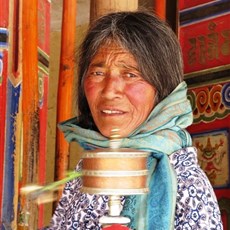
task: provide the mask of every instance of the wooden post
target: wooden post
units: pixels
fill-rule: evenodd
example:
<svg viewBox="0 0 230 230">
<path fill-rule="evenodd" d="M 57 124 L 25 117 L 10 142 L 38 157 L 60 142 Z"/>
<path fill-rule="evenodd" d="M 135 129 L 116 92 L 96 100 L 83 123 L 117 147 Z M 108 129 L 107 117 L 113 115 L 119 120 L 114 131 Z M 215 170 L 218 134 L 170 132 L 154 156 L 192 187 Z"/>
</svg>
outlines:
<svg viewBox="0 0 230 230">
<path fill-rule="evenodd" d="M 129 10 L 132 11 L 137 10 L 138 6 L 138 0 L 115 0 L 111 1 L 105 0 L 91 0 L 90 11 L 90 21 L 92 21 L 106 13 L 112 12 Z"/>
<path fill-rule="evenodd" d="M 22 1 L 22 107 L 23 137 L 23 148 L 22 179 L 21 181 L 23 186 L 29 183 L 38 183 L 38 157 L 39 153 L 38 149 L 39 137 L 39 105 L 38 98 L 39 100 L 38 83 L 38 50 L 37 52 L 38 44 L 38 15 L 38 0 L 32 0 L 28 1 Z M 29 222 L 24 224 L 31 227 L 35 229 L 37 226 L 37 207 L 31 202 L 27 203 L 25 199 L 22 199 L 22 208 L 29 212 Z"/>
<path fill-rule="evenodd" d="M 46 179 L 47 169 L 49 165 L 46 164 L 47 158 L 47 136 L 48 138 L 47 129 L 48 106 L 49 72 L 49 62 L 50 40 L 50 13 L 51 15 L 50 9 L 50 5 L 51 5 L 50 1 L 44 0 L 38 0 L 38 61 L 39 91 L 39 125 L 40 123 L 39 132 L 39 156 L 38 160 L 39 164 L 38 173 L 38 180 L 40 185 L 46 183 Z M 38 209 L 38 228 L 40 229 L 44 227 L 45 219 L 47 215 L 47 205 L 51 204 L 40 204 Z"/>
<path fill-rule="evenodd" d="M 164 20 L 166 19 L 166 0 L 155 0 L 154 3 L 154 11 L 159 17 L 160 18 Z"/>
<path fill-rule="evenodd" d="M 73 87 L 74 77 L 75 55 L 75 48 L 76 18 L 76 10 L 77 5 L 76 0 L 63 0 L 63 10 L 61 42 L 61 46 L 60 69 L 59 78 L 57 106 L 57 123 L 65 120 L 71 118 L 72 114 L 73 94 L 74 85 Z M 56 180 L 63 178 L 68 165 L 69 145 L 65 139 L 63 133 L 57 129 L 56 156 L 56 176 Z"/>
</svg>

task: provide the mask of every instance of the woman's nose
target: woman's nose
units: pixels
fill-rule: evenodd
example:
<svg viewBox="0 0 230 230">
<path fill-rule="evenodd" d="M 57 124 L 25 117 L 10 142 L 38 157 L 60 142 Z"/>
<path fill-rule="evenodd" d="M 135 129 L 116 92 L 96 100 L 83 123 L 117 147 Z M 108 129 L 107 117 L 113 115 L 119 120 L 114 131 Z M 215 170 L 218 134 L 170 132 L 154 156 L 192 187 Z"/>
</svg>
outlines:
<svg viewBox="0 0 230 230">
<path fill-rule="evenodd" d="M 111 99 L 115 97 L 121 97 L 124 89 L 124 83 L 120 76 L 108 76 L 104 79 L 104 83 L 102 92 L 102 96 L 108 98 L 106 99 Z"/>
</svg>

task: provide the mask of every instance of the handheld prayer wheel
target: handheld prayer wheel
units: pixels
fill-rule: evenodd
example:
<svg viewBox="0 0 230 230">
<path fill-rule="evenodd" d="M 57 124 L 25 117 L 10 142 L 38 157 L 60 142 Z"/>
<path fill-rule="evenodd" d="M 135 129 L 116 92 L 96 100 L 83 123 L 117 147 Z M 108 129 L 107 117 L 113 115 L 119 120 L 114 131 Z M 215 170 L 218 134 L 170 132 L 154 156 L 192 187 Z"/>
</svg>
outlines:
<svg viewBox="0 0 230 230">
<path fill-rule="evenodd" d="M 82 164 L 82 181 L 83 185 L 81 191 L 85 193 L 107 195 L 109 196 L 109 215 L 101 217 L 99 221 L 103 226 L 107 226 L 115 224 L 120 224 L 125 225 L 130 222 L 129 218 L 120 216 L 121 208 L 122 210 L 121 201 L 121 196 L 143 194 L 148 192 L 147 181 L 148 172 L 147 167 L 147 158 L 149 154 L 148 152 L 127 148 L 119 148 L 120 142 L 119 136 L 114 134 L 111 137 L 109 148 L 97 149 L 90 151 L 85 151 L 82 156 L 83 161 Z"/>
<path fill-rule="evenodd" d="M 83 156 L 82 175 L 83 184 L 82 191 L 86 193 L 92 194 L 115 195 L 125 195 L 142 194 L 148 192 L 148 188 L 146 187 L 147 177 L 148 172 L 146 168 L 146 162 L 148 154 L 147 152 L 143 152 L 131 149 L 109 149 L 99 149 L 88 152 L 85 152 Z"/>
</svg>

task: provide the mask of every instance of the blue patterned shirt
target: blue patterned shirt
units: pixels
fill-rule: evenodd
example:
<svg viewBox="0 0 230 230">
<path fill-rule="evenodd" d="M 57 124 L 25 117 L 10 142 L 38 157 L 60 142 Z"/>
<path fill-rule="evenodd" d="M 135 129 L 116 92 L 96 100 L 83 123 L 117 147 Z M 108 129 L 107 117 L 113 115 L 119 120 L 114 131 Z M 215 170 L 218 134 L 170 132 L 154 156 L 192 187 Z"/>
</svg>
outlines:
<svg viewBox="0 0 230 230">
<path fill-rule="evenodd" d="M 177 191 L 177 195 L 175 215 L 174 229 L 179 230 L 221 230 L 223 229 L 219 207 L 212 187 L 207 177 L 198 164 L 197 157 L 197 150 L 193 147 L 189 147 L 175 152 L 168 157 L 176 173 L 178 186 Z M 99 222 L 100 217 L 108 214 L 108 197 L 106 196 L 84 194 L 80 192 L 81 184 L 81 179 L 79 178 L 67 183 L 65 187 L 61 198 L 53 216 L 50 226 L 45 229 L 72 230 L 97 230 L 101 229 Z M 81 160 L 77 166 L 76 170 L 81 170 Z M 125 199 L 124 197 L 121 202 L 124 203 Z"/>
</svg>

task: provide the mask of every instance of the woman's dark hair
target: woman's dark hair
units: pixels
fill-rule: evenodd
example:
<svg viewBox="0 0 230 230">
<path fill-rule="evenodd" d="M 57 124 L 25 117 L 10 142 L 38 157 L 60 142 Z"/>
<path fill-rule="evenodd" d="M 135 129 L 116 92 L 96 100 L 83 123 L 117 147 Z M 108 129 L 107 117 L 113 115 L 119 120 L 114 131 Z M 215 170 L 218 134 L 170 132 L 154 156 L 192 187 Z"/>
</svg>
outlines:
<svg viewBox="0 0 230 230">
<path fill-rule="evenodd" d="M 84 91 L 84 78 L 87 72 L 92 59 L 102 44 L 110 44 L 110 42 L 114 42 L 126 49 L 134 56 L 139 66 L 139 69 L 144 79 L 149 83 L 155 87 L 157 91 L 157 95 L 155 104 L 157 104 L 170 94 L 174 89 L 183 79 L 183 65 L 180 46 L 177 37 L 170 27 L 151 13 L 142 11 L 137 11 L 133 12 L 122 12 L 110 13 L 100 18 L 93 23 L 92 23 L 80 48 L 78 67 L 78 110 L 81 116 L 81 124 L 85 127 L 95 126 L 94 124 Z"/>
</svg>

